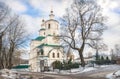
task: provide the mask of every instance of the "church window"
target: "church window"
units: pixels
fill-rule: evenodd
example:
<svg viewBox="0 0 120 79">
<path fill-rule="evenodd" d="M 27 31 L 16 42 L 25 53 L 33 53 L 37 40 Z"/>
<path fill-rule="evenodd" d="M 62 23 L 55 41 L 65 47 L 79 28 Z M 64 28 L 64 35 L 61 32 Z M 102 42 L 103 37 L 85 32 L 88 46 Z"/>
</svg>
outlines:
<svg viewBox="0 0 120 79">
<path fill-rule="evenodd" d="M 59 58 L 59 53 L 57 53 L 57 57 Z"/>
<path fill-rule="evenodd" d="M 57 24 L 57 28 L 58 30 L 58 26 Z"/>
<path fill-rule="evenodd" d="M 55 35 L 55 33 L 52 34 Z"/>
<path fill-rule="evenodd" d="M 42 56 L 44 54 L 44 50 L 42 49 L 40 51 Z"/>
<path fill-rule="evenodd" d="M 50 24 L 48 24 L 48 29 L 50 29 Z"/>
<path fill-rule="evenodd" d="M 55 53 L 53 51 L 53 58 L 55 58 Z"/>
<path fill-rule="evenodd" d="M 37 52 L 37 55 L 39 55 L 39 52 Z"/>
</svg>

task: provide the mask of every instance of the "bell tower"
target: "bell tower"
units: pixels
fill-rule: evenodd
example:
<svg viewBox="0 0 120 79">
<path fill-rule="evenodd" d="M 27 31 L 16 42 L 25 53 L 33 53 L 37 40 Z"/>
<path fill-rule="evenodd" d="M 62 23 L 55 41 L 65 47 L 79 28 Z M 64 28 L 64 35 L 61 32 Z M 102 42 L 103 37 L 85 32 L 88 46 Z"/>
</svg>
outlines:
<svg viewBox="0 0 120 79">
<path fill-rule="evenodd" d="M 51 9 L 49 17 L 50 19 L 54 19 L 55 14 L 54 16 L 53 11 L 52 9 Z"/>
</svg>

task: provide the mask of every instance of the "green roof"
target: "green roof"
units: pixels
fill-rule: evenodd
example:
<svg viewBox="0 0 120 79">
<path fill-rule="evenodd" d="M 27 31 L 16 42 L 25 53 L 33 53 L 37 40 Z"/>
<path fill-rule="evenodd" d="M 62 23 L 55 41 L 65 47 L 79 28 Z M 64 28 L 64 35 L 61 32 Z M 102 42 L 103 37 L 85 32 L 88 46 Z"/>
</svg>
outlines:
<svg viewBox="0 0 120 79">
<path fill-rule="evenodd" d="M 42 44 L 37 47 L 38 48 L 42 48 L 43 46 L 54 47 L 63 47 L 60 45 L 56 45 L 46 44 Z"/>
<path fill-rule="evenodd" d="M 14 66 L 13 69 L 20 69 L 29 68 L 31 66 L 29 65 L 17 65 L 19 66 Z"/>
<path fill-rule="evenodd" d="M 45 28 L 41 28 L 40 30 L 47 30 Z"/>
<path fill-rule="evenodd" d="M 44 44 L 40 44 L 42 45 L 37 46 L 37 48 L 41 48 L 45 45 Z"/>
<path fill-rule="evenodd" d="M 46 36 L 54 36 L 50 34 L 49 34 Z"/>
<path fill-rule="evenodd" d="M 46 38 L 44 36 L 40 36 L 35 39 L 36 40 L 41 41 Z"/>
<path fill-rule="evenodd" d="M 56 47 L 62 47 L 60 45 L 56 45 L 46 44 L 44 46 Z"/>
</svg>

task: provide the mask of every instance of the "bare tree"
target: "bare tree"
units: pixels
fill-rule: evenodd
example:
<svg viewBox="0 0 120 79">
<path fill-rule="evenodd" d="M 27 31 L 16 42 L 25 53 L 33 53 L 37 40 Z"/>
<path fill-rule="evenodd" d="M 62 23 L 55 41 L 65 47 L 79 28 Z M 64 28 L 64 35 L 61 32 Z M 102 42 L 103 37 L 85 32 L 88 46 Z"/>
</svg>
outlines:
<svg viewBox="0 0 120 79">
<path fill-rule="evenodd" d="M 111 59 L 114 60 L 120 57 L 120 45 L 119 44 L 115 44 L 114 48 L 112 49 L 111 50 Z"/>
<path fill-rule="evenodd" d="M 116 58 L 115 53 L 114 55 L 114 50 L 112 48 L 110 52 L 111 54 L 111 60 L 115 60 Z"/>
<path fill-rule="evenodd" d="M 17 15 L 12 12 L 11 9 L 8 8 L 6 4 L 5 6 L 5 4 L 0 2 L 0 61 L 1 65 L 0 63 L 0 68 L 11 68 L 13 65 L 13 61 L 14 61 L 13 59 L 15 54 L 17 50 L 23 48 L 27 39 L 28 39 L 29 35 L 25 29 L 24 28 L 25 25 L 24 24 L 21 18 Z"/>
<path fill-rule="evenodd" d="M 15 50 L 14 54 L 13 52 L 14 56 L 13 54 L 13 60 L 14 60 L 16 61 L 12 61 L 12 64 L 16 66 L 17 65 L 22 64 L 23 60 L 23 59 L 20 57 L 26 53 L 26 51 L 22 49 L 17 49 L 19 50 Z"/>
<path fill-rule="evenodd" d="M 106 44 L 101 40 L 103 39 L 97 39 L 95 40 L 91 40 L 91 43 L 90 41 L 89 46 L 93 48 L 94 50 L 95 48 L 96 54 L 96 60 L 100 59 L 99 58 L 99 51 L 104 51 L 108 50 L 108 48 Z"/>
<path fill-rule="evenodd" d="M 7 55 L 8 63 L 7 61 L 8 65 L 8 68 L 11 68 L 13 64 L 12 61 L 14 60 L 11 58 L 14 58 L 14 54 L 17 49 L 21 47 L 21 44 L 23 47 L 23 45 L 26 41 L 28 38 L 27 39 L 28 35 L 25 30 L 24 27 L 24 25 L 19 16 L 15 15 L 17 16 L 13 15 L 15 16 L 11 18 L 16 20 L 14 21 L 15 22 L 11 24 L 11 27 L 10 25 L 8 31 L 7 35 L 8 43 L 9 43 L 8 47 L 9 51 Z"/>
<path fill-rule="evenodd" d="M 117 58 L 120 57 L 120 45 L 118 44 L 117 43 L 114 47 L 115 54 Z"/>
<path fill-rule="evenodd" d="M 60 36 L 63 41 L 73 49 L 79 52 L 79 56 L 81 60 L 81 64 L 84 68 L 85 65 L 83 53 L 84 51 L 85 45 L 90 44 L 91 40 L 93 41 L 97 39 L 101 39 L 101 36 L 106 27 L 104 26 L 104 22 L 103 24 L 105 18 L 102 15 L 100 6 L 98 5 L 97 4 L 94 0 L 74 0 L 74 1 L 71 6 L 71 7 L 67 9 L 66 14 L 63 16 L 62 21 L 62 27 L 61 36 Z"/>
<path fill-rule="evenodd" d="M 7 18 L 9 15 L 9 9 L 4 3 L 0 2 L 0 59 L 1 65 L 0 63 L 0 68 L 3 68 L 5 66 L 3 64 L 4 60 L 3 62 L 4 58 L 3 52 L 5 49 L 3 47 L 3 37 L 5 34 L 7 30 L 9 25 L 10 25 L 8 22 Z M 6 22 L 6 23 L 5 24 L 5 22 Z"/>
</svg>

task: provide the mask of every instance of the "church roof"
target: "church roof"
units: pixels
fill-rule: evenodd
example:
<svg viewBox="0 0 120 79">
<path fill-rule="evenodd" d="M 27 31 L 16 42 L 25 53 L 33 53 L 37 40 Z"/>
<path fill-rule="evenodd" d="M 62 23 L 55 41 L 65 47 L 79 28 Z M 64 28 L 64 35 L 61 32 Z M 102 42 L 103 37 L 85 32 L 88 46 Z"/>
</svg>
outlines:
<svg viewBox="0 0 120 79">
<path fill-rule="evenodd" d="M 60 23 L 56 20 L 54 19 L 50 19 L 45 21 L 46 22 L 50 21 L 54 21 L 58 23 Z"/>
<path fill-rule="evenodd" d="M 35 39 L 33 40 L 41 41 L 46 38 L 44 36 L 40 36 Z"/>
<path fill-rule="evenodd" d="M 45 28 L 41 28 L 40 30 L 47 30 Z"/>
<path fill-rule="evenodd" d="M 54 36 L 50 34 L 49 34 L 46 36 Z"/>
<path fill-rule="evenodd" d="M 24 65 L 25 64 L 21 65 L 18 65 L 13 67 L 13 69 L 22 69 L 29 68 L 31 66 L 26 64 Z"/>
<path fill-rule="evenodd" d="M 36 47 L 38 48 L 42 48 L 43 46 L 52 47 L 63 47 L 61 45 L 57 45 L 45 44 L 44 43 Z"/>
</svg>

